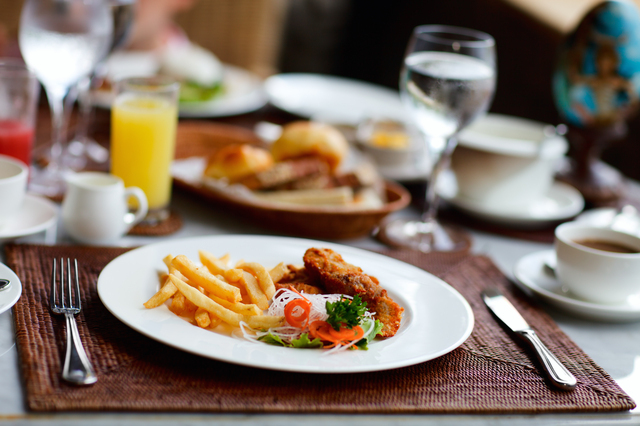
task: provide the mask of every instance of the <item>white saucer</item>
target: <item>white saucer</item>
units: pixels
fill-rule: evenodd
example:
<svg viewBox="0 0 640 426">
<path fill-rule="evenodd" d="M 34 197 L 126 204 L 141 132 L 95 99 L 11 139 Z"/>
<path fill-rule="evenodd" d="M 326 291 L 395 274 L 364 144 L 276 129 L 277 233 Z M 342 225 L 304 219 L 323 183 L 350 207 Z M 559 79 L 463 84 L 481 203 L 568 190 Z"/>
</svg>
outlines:
<svg viewBox="0 0 640 426">
<path fill-rule="evenodd" d="M 45 198 L 30 194 L 26 194 L 23 206 L 20 212 L 0 229 L 0 240 L 16 238 L 29 235 L 46 230 L 56 222 L 58 208 L 53 202 Z"/>
<path fill-rule="evenodd" d="M 514 274 L 517 281 L 544 301 L 569 313 L 587 319 L 610 322 L 627 322 L 640 320 L 640 294 L 629 297 L 624 304 L 614 305 L 607 305 L 584 301 L 578 298 L 571 293 L 564 290 L 553 274 L 544 264 L 547 259 L 554 259 L 555 255 L 553 250 L 540 251 L 528 255 L 519 260 L 514 269 Z"/>
<path fill-rule="evenodd" d="M 622 214 L 615 208 L 602 207 L 588 210 L 580 214 L 575 220 L 587 224 L 599 227 L 603 227 L 610 228 L 617 231 L 632 234 L 640 237 L 640 214 Z"/>
<path fill-rule="evenodd" d="M 8 310 L 17 302 L 21 295 L 22 291 L 22 286 L 21 282 L 14 272 L 4 264 L 0 263 L 0 277 L 11 281 L 10 287 L 0 292 L 0 314 Z"/>
<path fill-rule="evenodd" d="M 547 194 L 543 197 L 527 205 L 497 206 L 482 204 L 472 200 L 457 196 L 448 198 L 445 193 L 440 195 L 452 205 L 469 214 L 500 225 L 531 228 L 542 227 L 573 217 L 582 211 L 584 207 L 584 199 L 579 191 L 569 185 L 559 182 L 554 182 Z"/>
</svg>

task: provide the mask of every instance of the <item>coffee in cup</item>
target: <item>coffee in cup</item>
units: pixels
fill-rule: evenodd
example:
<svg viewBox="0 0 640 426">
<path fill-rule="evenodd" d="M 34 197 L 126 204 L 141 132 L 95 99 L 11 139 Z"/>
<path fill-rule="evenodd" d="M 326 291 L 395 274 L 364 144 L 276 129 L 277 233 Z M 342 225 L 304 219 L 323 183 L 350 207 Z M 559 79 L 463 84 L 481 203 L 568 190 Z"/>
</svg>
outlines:
<svg viewBox="0 0 640 426">
<path fill-rule="evenodd" d="M 555 231 L 555 248 L 557 260 L 556 274 L 561 284 L 577 296 L 587 301 L 605 304 L 614 304 L 623 303 L 629 296 L 640 293 L 640 237 L 606 228 L 594 226 L 577 222 L 568 222 L 557 227 Z"/>
<path fill-rule="evenodd" d="M 578 244 L 590 248 L 607 252 L 620 253 L 625 253 L 629 254 L 634 253 L 639 253 L 640 251 L 636 249 L 626 245 L 614 242 L 604 240 L 594 239 L 586 239 L 582 240 L 574 240 Z"/>
</svg>

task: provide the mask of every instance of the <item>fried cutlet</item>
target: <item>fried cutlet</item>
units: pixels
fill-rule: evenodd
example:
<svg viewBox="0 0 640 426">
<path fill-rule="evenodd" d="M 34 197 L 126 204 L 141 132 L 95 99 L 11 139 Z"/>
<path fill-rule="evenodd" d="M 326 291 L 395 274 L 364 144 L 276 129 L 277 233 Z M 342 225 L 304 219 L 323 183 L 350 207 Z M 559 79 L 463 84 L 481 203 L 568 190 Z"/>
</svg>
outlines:
<svg viewBox="0 0 640 426">
<path fill-rule="evenodd" d="M 364 273 L 361 268 L 345 262 L 341 255 L 330 249 L 311 248 L 306 251 L 303 259 L 307 273 L 311 278 L 319 282 L 330 293 L 344 294 L 352 296 L 357 294 L 365 301 L 370 312 L 375 312 L 374 316 L 384 325 L 380 335 L 384 337 L 392 337 L 398 331 L 404 309 L 392 300 L 387 294 L 386 290 L 381 287 L 377 279 Z"/>
<path fill-rule="evenodd" d="M 309 294 L 324 294 L 324 289 L 319 287 L 308 275 L 304 266 L 287 265 L 288 271 L 275 285 L 276 289 L 287 288 L 293 287 L 297 291 Z"/>
</svg>

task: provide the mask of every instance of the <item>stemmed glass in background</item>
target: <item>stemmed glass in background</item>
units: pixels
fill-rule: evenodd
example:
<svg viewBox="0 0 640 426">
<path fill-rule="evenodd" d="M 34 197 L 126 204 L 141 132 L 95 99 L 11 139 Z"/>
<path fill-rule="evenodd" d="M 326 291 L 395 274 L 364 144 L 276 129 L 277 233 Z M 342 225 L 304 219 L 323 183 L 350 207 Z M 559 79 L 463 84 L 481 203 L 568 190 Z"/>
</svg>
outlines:
<svg viewBox="0 0 640 426">
<path fill-rule="evenodd" d="M 87 162 L 91 160 L 97 163 L 106 163 L 109 158 L 109 151 L 88 135 L 93 117 L 93 105 L 91 97 L 92 90 L 99 88 L 103 83 L 107 73 L 106 58 L 113 52 L 124 46 L 131 31 L 134 17 L 136 0 L 106 0 L 110 8 L 113 21 L 113 32 L 110 45 L 104 57 L 100 59 L 92 74 L 80 80 L 70 92 L 66 105 L 71 109 L 77 97 L 79 109 L 79 115 L 75 135 L 68 145 L 68 149 L 63 155 L 63 163 L 75 170 L 81 170 L 86 166 Z"/>
<path fill-rule="evenodd" d="M 451 155 L 457 144 L 456 136 L 458 132 L 487 110 L 493 97 L 496 79 L 495 64 L 495 41 L 489 34 L 469 29 L 438 25 L 424 25 L 415 28 L 408 44 L 400 79 L 401 98 L 406 108 L 411 112 L 413 120 L 425 139 L 432 162 L 432 168 L 428 182 L 423 213 L 420 220 L 399 219 L 386 224 L 382 230 L 384 237 L 394 245 L 416 249 L 424 252 L 437 251 L 454 251 L 461 248 L 465 243 L 464 239 L 448 230 L 437 221 L 438 179 L 448 167 Z"/>
<path fill-rule="evenodd" d="M 101 0 L 27 0 L 22 9 L 19 36 L 19 44 L 22 55 L 28 67 L 37 77 L 44 87 L 50 106 L 52 121 L 52 136 L 50 157 L 48 165 L 30 178 L 30 190 L 49 196 L 60 196 L 65 190 L 64 176 L 68 170 L 61 161 L 65 146 L 65 128 L 64 99 L 71 87 L 92 72 L 98 62 L 105 56 L 111 42 L 113 23 L 108 4 Z"/>
</svg>

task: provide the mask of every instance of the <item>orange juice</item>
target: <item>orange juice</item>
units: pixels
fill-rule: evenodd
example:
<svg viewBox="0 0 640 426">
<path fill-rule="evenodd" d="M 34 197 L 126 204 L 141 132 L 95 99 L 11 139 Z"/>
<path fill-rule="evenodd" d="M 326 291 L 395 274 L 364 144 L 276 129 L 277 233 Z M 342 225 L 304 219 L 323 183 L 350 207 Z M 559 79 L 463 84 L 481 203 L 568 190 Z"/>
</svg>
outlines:
<svg viewBox="0 0 640 426">
<path fill-rule="evenodd" d="M 177 119 L 177 106 L 167 99 L 137 94 L 123 94 L 117 97 L 112 109 L 111 140 L 111 172 L 122 179 L 127 187 L 136 186 L 142 189 L 148 198 L 149 211 L 166 208 L 169 204 L 171 195 L 171 181 L 170 166 L 174 157 Z"/>
</svg>

